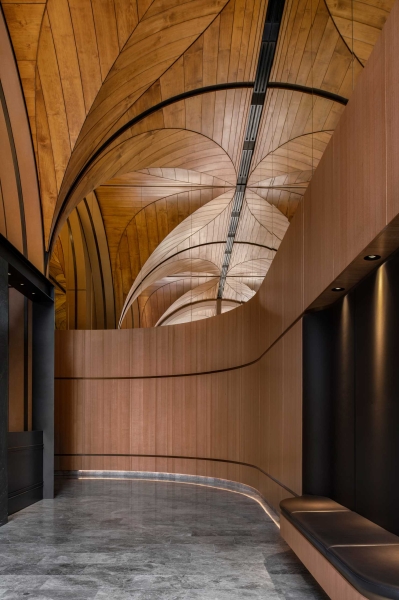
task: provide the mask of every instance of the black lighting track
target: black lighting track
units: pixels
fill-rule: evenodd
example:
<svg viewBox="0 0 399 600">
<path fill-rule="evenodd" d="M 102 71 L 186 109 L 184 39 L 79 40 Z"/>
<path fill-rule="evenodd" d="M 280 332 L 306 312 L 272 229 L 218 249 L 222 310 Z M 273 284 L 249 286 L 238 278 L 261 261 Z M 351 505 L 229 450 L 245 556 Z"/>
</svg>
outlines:
<svg viewBox="0 0 399 600">
<path fill-rule="evenodd" d="M 130 120 L 109 137 L 88 160 L 78 174 L 72 183 L 65 197 L 53 228 L 50 251 L 47 256 L 48 261 L 51 253 L 51 248 L 54 241 L 53 235 L 64 212 L 69 199 L 84 176 L 97 159 L 101 156 L 108 147 L 127 131 L 132 127 L 151 115 L 162 109 L 180 101 L 188 99 L 197 96 L 219 91 L 254 88 L 255 82 L 251 81 L 249 82 L 239 82 L 218 84 L 204 87 L 188 91 L 169 98 L 149 108 Z M 272 82 L 268 81 L 267 89 L 280 89 L 299 92 L 320 97 L 343 105 L 347 105 L 348 99 L 344 97 L 322 89 L 284 82 Z M 259 121 L 263 105 L 251 105 L 251 110 L 259 112 Z M 257 130 L 252 128 L 250 132 L 252 139 Z M 255 121 L 258 117 L 257 114 L 254 117 Z"/>
<path fill-rule="evenodd" d="M 253 156 L 254 149 L 258 134 L 259 128 L 275 54 L 284 7 L 286 0 L 270 0 L 268 5 L 260 49 L 256 74 L 244 141 L 238 175 L 236 189 L 233 202 L 227 239 L 218 290 L 217 298 L 222 300 L 236 234 L 238 227 Z"/>
</svg>

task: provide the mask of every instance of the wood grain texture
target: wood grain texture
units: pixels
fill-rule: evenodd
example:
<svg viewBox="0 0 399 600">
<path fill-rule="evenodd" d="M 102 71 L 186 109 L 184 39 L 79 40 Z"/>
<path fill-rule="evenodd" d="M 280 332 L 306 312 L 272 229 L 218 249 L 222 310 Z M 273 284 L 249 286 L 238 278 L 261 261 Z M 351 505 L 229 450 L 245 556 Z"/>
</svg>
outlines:
<svg viewBox="0 0 399 600">
<path fill-rule="evenodd" d="M 334 272 L 336 277 L 358 253 L 386 225 L 386 132 L 390 125 L 386 122 L 385 107 L 385 45 L 383 36 L 378 40 L 375 50 L 359 80 L 357 86 L 333 136 L 334 170 Z"/>
<path fill-rule="evenodd" d="M 6 21 L 17 63 L 23 89 L 34 145 L 36 146 L 36 130 L 35 83 L 36 73 L 37 51 L 43 16 L 46 5 L 46 0 L 25 3 L 13 1 L 9 2 L 3 1 L 1 2 L 4 15 Z"/>
<path fill-rule="evenodd" d="M 37 177 L 34 152 L 30 135 L 28 117 L 25 107 L 24 99 L 15 59 L 2 12 L 0 12 L 0 73 L 1 91 L 0 114 L 0 178 L 2 213 L 2 232 L 18 250 L 22 252 L 40 271 L 44 271 L 43 231 L 38 181 Z"/>
<path fill-rule="evenodd" d="M 398 149 L 396 135 L 399 126 L 398 115 L 396 108 L 399 97 L 399 81 L 396 58 L 398 50 L 398 37 L 396 33 L 398 29 L 399 17 L 399 7 L 396 2 L 392 9 L 392 13 L 384 29 L 385 55 L 386 59 L 385 70 L 386 93 L 385 98 L 386 122 L 388 125 L 386 133 L 387 181 L 387 212 L 386 219 L 388 224 L 399 212 L 399 201 L 397 197 L 396 191 L 398 183 L 398 171 L 396 167 L 398 158 Z"/>
<path fill-rule="evenodd" d="M 385 0 L 376 5 L 369 5 L 362 2 L 336 2 L 331 0 L 327 0 L 327 5 L 331 16 L 338 31 L 347 45 L 352 51 L 359 62 L 363 64 L 367 61 L 378 38 L 380 32 L 394 4 L 394 0 Z"/>
<path fill-rule="evenodd" d="M 341 277 L 348 288 L 361 278 L 370 267 L 361 254 L 372 247 L 384 256 L 399 246 L 398 216 L 387 224 L 386 165 L 384 139 L 376 125 L 385 130 L 386 114 L 371 117 L 394 84 L 385 74 L 385 61 L 393 29 L 387 27 L 359 81 L 348 106 L 349 119 L 344 117 L 331 139 L 286 234 L 258 292 L 241 307 L 211 319 L 173 326 L 105 331 L 58 331 L 56 337 L 57 452 L 60 468 L 136 469 L 205 474 L 238 480 L 256 487 L 276 509 L 282 497 L 301 493 L 302 433 L 302 314 L 320 298 L 330 302 L 323 292 Z M 190 253 L 188 239 L 199 234 L 181 220 L 149 256 L 154 268 L 159 268 L 157 254 L 169 259 L 175 247 Z M 352 591 L 326 569 L 315 553 L 307 567 L 315 571 L 334 596 L 341 599 Z M 221 217 L 224 209 L 221 195 L 199 207 L 198 232 Z M 171 189 L 175 184 L 168 164 L 141 165 L 141 174 L 130 174 L 129 179 L 168 175 Z M 248 210 L 258 223 L 269 218 L 271 207 L 261 215 L 256 194 L 248 201 Z M 209 239 L 218 240 L 216 226 Z M 168 235 L 177 242 L 168 246 Z M 354 184 L 356 176 L 359 180 L 359 193 Z M 255 225 L 250 230 L 252 235 L 258 235 Z M 290 540 L 306 551 L 298 540 Z"/>
<path fill-rule="evenodd" d="M 365 597 L 358 592 L 336 569 L 285 517 L 281 515 L 280 520 L 281 530 L 281 535 L 317 581 L 332 600 L 365 600 Z"/>
<path fill-rule="evenodd" d="M 305 196 L 303 208 L 305 217 L 304 230 L 304 259 L 306 266 L 304 273 L 305 306 L 309 306 L 320 293 L 334 278 L 334 231 L 331 226 L 335 213 L 334 176 L 334 156 L 333 143 L 330 143 L 325 152 L 320 164 L 320 168 L 315 171 L 309 191 Z"/>
<path fill-rule="evenodd" d="M 39 168 L 45 245 L 54 247 L 62 223 L 55 220 L 62 209 L 64 222 L 82 199 L 125 170 L 132 171 L 174 167 L 216 179 L 234 186 L 251 93 L 242 89 L 220 91 L 180 101 L 154 113 L 124 133 L 114 144 L 107 148 L 70 197 L 71 186 L 97 150 L 134 117 L 176 94 L 198 90 L 204 86 L 254 80 L 266 0 L 197 0 L 168 2 L 140 0 L 55 0 L 28 2 L 2 0 L 23 86 Z M 390 0 L 361 3 L 289 0 L 285 11 L 271 79 L 311 86 L 350 97 L 394 3 Z M 291 220 L 343 111 L 343 106 L 326 99 L 276 88 L 268 92 L 250 179 L 251 190 Z M 93 286 L 86 286 L 86 298 L 90 308 L 96 302 L 96 317 L 85 320 L 97 326 L 111 327 L 118 319 L 147 257 L 172 229 L 160 202 L 157 210 L 152 206 L 138 217 L 133 234 L 118 241 L 121 222 L 109 237 L 110 227 L 105 231 L 111 254 L 119 243 L 121 250 L 105 286 L 98 285 L 98 268 Z M 244 245 L 234 248 L 231 277 L 239 278 L 242 284 L 257 292 L 274 256 Z M 150 315 L 149 291 L 145 290 L 127 309 L 123 326 L 153 325 L 156 313 L 155 300 L 167 310 L 173 302 L 159 292 L 154 298 L 154 319 L 143 318 L 144 305 Z M 153 136 L 154 131 L 196 133 L 170 149 L 167 134 Z M 374 180 L 384 167 L 384 145 L 388 140 L 380 140 L 379 163 L 364 165 Z M 338 240 L 335 264 L 341 269 L 337 249 L 357 254 L 356 235 L 350 241 Z M 140 149 L 145 161 L 124 161 L 119 154 L 128 154 L 142 134 Z M 162 138 L 170 159 L 167 163 L 147 151 Z M 342 164 L 337 185 L 348 191 L 352 185 Z M 372 125 L 362 140 L 352 139 L 352 150 L 372 140 Z M 259 236 L 248 214 L 246 238 Z M 344 219 L 354 217 L 350 211 L 335 215 L 338 229 Z M 104 219 L 97 219 L 99 239 L 104 240 Z M 364 109 L 374 114 L 381 97 Z M 159 280 L 150 284 L 161 290 L 162 271 Z M 30 245 L 37 244 L 36 237 L 30 234 Z M 364 213 L 377 223 L 379 216 Z M 373 67 L 377 74 L 382 62 Z M 59 290 L 60 307 L 64 301 Z M 107 254 L 103 243 L 101 255 Z M 372 87 L 364 94 L 371 96 Z M 248 291 L 241 299 L 250 298 Z"/>
<path fill-rule="evenodd" d="M 277 463 L 286 464 L 286 485 L 300 481 L 300 474 L 289 475 L 297 466 L 301 443 L 300 438 L 293 436 L 292 427 L 288 435 L 283 420 L 292 417 L 298 427 L 298 399 L 294 395 L 283 409 L 283 377 L 280 378 L 280 388 L 274 390 L 274 403 L 278 424 L 270 419 L 267 431 L 259 419 L 259 414 L 265 400 L 260 395 L 261 374 L 265 366 L 258 361 L 254 365 L 231 371 L 185 377 L 135 379 L 56 379 L 56 406 L 57 450 L 60 469 L 90 468 L 131 469 L 136 465 L 147 470 L 166 469 L 170 472 L 198 473 L 237 480 L 259 488 L 259 477 L 270 479 L 258 469 L 265 470 L 265 464 L 271 463 L 274 477 L 284 483 L 284 473 Z M 113 357 L 113 369 L 120 374 L 129 372 L 127 337 L 126 332 L 86 332 L 58 331 L 57 336 L 57 357 L 57 366 L 66 369 L 65 355 L 70 355 L 69 368 L 78 362 L 71 354 L 76 350 L 72 348 L 65 353 L 60 349 L 71 340 L 85 345 L 85 358 L 79 360 L 81 375 L 96 372 Z M 281 498 L 291 494 L 275 481 L 270 499 L 276 509 Z M 266 456 L 260 452 L 260 439 L 269 439 Z M 167 348 L 160 347 L 159 361 L 168 362 Z M 288 340 L 284 343 L 295 355 L 297 346 Z M 112 456 L 116 454 L 151 455 L 147 457 Z M 291 383 L 296 389 L 300 384 L 291 375 Z M 280 442 L 275 446 L 277 428 L 280 433 Z M 143 331 L 170 332 L 170 328 Z M 80 454 L 88 456 L 69 457 L 64 454 Z M 203 459 L 217 459 L 216 463 L 209 460 L 208 464 Z M 250 467 L 233 463 L 248 463 Z M 78 348 L 76 356 L 82 356 Z M 198 468 L 203 463 L 207 468 Z"/>
<path fill-rule="evenodd" d="M 212 179 L 212 198 L 218 195 L 219 186 L 234 186 L 251 93 L 248 89 L 222 90 L 181 100 L 156 111 L 124 131 L 116 140 L 111 137 L 141 114 L 177 94 L 199 90 L 204 86 L 245 81 L 254 77 L 262 23 L 266 6 L 264 0 L 225 0 L 212 4 L 205 0 L 191 0 L 189 21 L 187 3 L 152 3 L 148 10 L 129 1 L 117 2 L 113 16 L 109 2 L 94 2 L 89 16 L 87 1 L 81 4 L 65 0 L 58 12 L 49 3 L 44 18 L 39 53 L 43 54 L 43 82 L 36 88 L 41 137 L 39 164 L 50 176 L 42 178 L 46 198 L 46 230 L 57 236 L 62 222 L 83 198 L 94 191 L 104 198 L 105 226 L 111 257 L 117 318 L 123 327 L 152 326 L 159 320 L 143 316 L 144 305 L 150 315 L 149 295 L 164 288 L 165 279 L 175 277 L 177 273 L 157 271 L 147 289 L 140 282 L 141 272 L 154 263 L 158 246 L 181 220 L 167 214 L 165 199 L 170 198 L 171 171 L 180 171 L 174 177 L 181 185 L 183 170 L 187 181 L 201 185 Z M 343 112 L 343 106 L 328 99 L 283 89 L 271 89 L 267 94 L 247 192 L 247 203 L 256 209 L 244 213 L 239 229 L 244 238 L 267 241 L 268 235 L 254 223 L 260 211 L 255 208 L 272 206 L 292 220 Z M 364 49 L 365 39 L 371 50 L 391 8 L 390 0 L 354 9 L 349 26 L 350 12 L 346 4 L 289 0 L 284 15 L 271 79 L 313 87 L 350 98 L 370 53 Z M 230 275 L 257 292 L 274 256 L 264 250 L 234 245 Z M 145 211 L 125 210 L 130 202 L 151 194 L 149 182 L 157 180 L 157 204 L 142 205 Z M 372 126 L 361 141 L 352 132 L 350 140 L 343 139 L 344 148 L 360 152 L 373 137 Z M 339 169 L 336 194 L 352 190 L 344 162 Z M 359 158 L 365 172 L 384 171 L 383 140 L 379 144 L 382 163 L 369 165 Z M 334 213 L 339 229 L 342 219 L 354 217 L 354 202 L 347 214 L 342 207 Z M 65 111 L 55 114 L 53 96 L 62 90 Z M 167 289 L 154 295 L 153 301 L 168 311 Z M 55 116 L 64 130 L 60 140 L 52 141 Z M 297 276 L 293 298 L 301 300 L 303 281 Z M 111 183 L 124 179 L 136 182 L 123 190 Z M 50 78 L 56 78 L 54 58 L 58 61 L 59 77 L 53 89 L 49 87 Z M 108 44 L 94 52 L 96 35 Z M 373 113 L 382 99 L 378 98 L 364 110 Z M 299 238 L 291 247 L 293 260 L 297 257 Z M 49 225 L 49 215 L 54 217 L 63 210 L 61 219 Z M 82 32 L 82 18 L 87 19 L 87 41 Z M 291 316 L 285 317 L 283 327 L 295 318 L 295 305 Z M 93 64 L 93 78 L 86 78 L 91 60 Z M 380 65 L 368 67 L 377 73 L 385 59 L 380 57 Z M 68 49 L 74 30 L 76 48 Z M 338 241 L 336 250 L 345 248 L 346 240 Z M 352 113 L 362 95 L 355 94 Z M 355 39 L 348 42 L 349 31 L 356 32 Z M 204 308 L 203 317 L 214 313 Z M 64 58 L 71 53 L 71 61 L 67 64 Z M 150 44 L 155 38 L 157 51 Z M 73 109 L 70 98 L 77 98 Z M 338 253 L 334 265 L 340 266 Z M 52 30 L 46 33 L 47 20 Z M 338 130 L 335 145 L 340 144 Z M 278 231 L 275 219 L 271 227 Z M 140 295 L 134 295 L 140 283 Z M 194 268 L 191 277 L 199 276 Z"/>
</svg>

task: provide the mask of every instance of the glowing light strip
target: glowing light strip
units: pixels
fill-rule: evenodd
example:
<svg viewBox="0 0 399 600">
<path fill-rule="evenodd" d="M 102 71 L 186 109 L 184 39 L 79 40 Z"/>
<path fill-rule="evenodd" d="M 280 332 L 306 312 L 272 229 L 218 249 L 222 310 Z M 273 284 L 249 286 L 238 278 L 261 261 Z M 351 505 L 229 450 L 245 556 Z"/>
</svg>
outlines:
<svg viewBox="0 0 399 600">
<path fill-rule="evenodd" d="M 86 473 L 91 471 L 89 470 L 78 470 L 77 480 L 100 480 L 133 481 L 146 481 L 166 483 L 173 483 L 197 486 L 210 488 L 242 495 L 253 500 L 259 504 L 263 510 L 276 526 L 280 529 L 280 524 L 266 508 L 262 501 L 255 497 L 245 493 L 227 488 L 217 486 L 210 484 L 182 481 L 178 481 L 170 479 L 144 478 L 136 477 L 132 478 L 126 477 L 86 476 L 78 474 L 84 472 Z M 175 476 L 180 474 L 173 474 L 163 473 L 163 475 L 168 475 Z M 224 479 L 223 481 L 234 483 L 233 481 Z M 92 472 L 98 472 L 93 470 Z"/>
</svg>

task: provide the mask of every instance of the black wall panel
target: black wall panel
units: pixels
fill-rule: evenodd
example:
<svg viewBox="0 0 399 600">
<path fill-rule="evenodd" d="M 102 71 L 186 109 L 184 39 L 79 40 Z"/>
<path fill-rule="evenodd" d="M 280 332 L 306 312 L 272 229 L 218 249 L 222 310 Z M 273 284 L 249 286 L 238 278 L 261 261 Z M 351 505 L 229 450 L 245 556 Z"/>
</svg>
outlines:
<svg viewBox="0 0 399 600">
<path fill-rule="evenodd" d="M 355 411 L 354 394 L 355 390 L 354 369 L 354 305 L 347 296 L 331 308 L 306 315 L 304 319 L 304 405 L 303 409 L 304 421 L 304 441 L 303 488 L 305 493 L 328 496 L 354 510 L 355 504 Z"/>
<path fill-rule="evenodd" d="M 22 509 L 43 498 L 43 431 L 26 431 L 24 432 L 8 432 L 8 514 L 10 515 Z"/>
<path fill-rule="evenodd" d="M 303 441 L 303 488 L 305 493 L 330 497 L 333 495 L 332 484 L 333 452 L 332 436 L 333 404 L 331 389 L 331 377 L 332 345 L 324 342 L 331 337 L 333 330 L 331 326 L 330 312 L 321 310 L 316 316 L 312 314 L 305 315 L 303 323 L 303 423 L 304 430 Z"/>
<path fill-rule="evenodd" d="M 0 526 L 7 522 L 8 515 L 40 499 L 53 497 L 54 469 L 54 286 L 0 233 Z M 32 426 L 37 431 L 8 432 L 8 397 L 9 329 L 8 321 L 9 295 L 9 286 L 14 287 L 32 301 Z M 27 418 L 24 423 L 25 427 L 29 425 Z"/>
<path fill-rule="evenodd" d="M 356 290 L 356 473 L 357 511 L 386 528 L 399 535 L 399 254 L 383 265 Z"/>
<path fill-rule="evenodd" d="M 399 535 L 399 254 L 395 254 L 341 300 L 328 309 L 306 315 L 304 321 L 304 441 L 303 488 L 305 493 L 326 495 L 391 531 Z"/>
</svg>

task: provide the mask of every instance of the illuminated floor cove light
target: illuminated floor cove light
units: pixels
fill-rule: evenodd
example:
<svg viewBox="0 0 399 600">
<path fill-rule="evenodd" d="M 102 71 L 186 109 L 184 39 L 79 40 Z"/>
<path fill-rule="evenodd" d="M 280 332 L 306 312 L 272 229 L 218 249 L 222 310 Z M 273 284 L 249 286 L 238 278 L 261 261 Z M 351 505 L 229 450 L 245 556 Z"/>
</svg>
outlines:
<svg viewBox="0 0 399 600">
<path fill-rule="evenodd" d="M 272 514 L 265 506 L 266 502 L 256 497 L 258 494 L 254 487 L 254 494 L 246 493 L 243 491 L 233 490 L 226 487 L 217 486 L 210 483 L 202 483 L 191 481 L 185 481 L 178 479 L 172 479 L 178 477 L 188 477 L 187 475 L 172 473 L 160 473 L 162 478 L 152 477 L 117 477 L 98 474 L 102 471 L 78 470 L 77 473 L 77 478 L 80 480 L 104 480 L 129 481 L 147 481 L 163 483 L 172 483 L 188 485 L 193 485 L 201 487 L 208 487 L 210 488 L 242 495 L 253 500 L 259 504 L 263 510 L 276 526 L 280 529 L 280 525 L 276 518 Z M 221 482 L 224 481 L 236 485 L 244 485 L 230 480 L 217 478 L 211 478 Z M 171 479 L 165 479 L 169 475 Z M 199 478 L 202 476 L 191 476 L 194 477 Z M 146 472 L 142 472 L 143 476 Z M 125 473 L 123 471 L 118 473 Z"/>
</svg>

